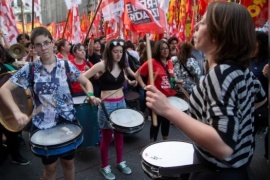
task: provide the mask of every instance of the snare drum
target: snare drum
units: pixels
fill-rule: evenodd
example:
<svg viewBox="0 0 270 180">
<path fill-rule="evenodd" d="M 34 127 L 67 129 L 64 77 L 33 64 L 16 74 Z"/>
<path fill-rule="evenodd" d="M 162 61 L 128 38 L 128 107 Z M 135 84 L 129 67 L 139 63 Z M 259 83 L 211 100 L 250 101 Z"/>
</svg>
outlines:
<svg viewBox="0 0 270 180">
<path fill-rule="evenodd" d="M 30 141 L 31 149 L 34 154 L 38 156 L 47 156 L 58 155 L 63 156 L 73 150 L 76 150 L 78 147 L 83 141 L 83 137 L 82 130 L 81 126 L 77 124 L 67 123 L 61 123 L 63 124 L 59 124 L 52 128 L 43 130 L 37 130 L 33 132 L 30 138 Z"/>
<path fill-rule="evenodd" d="M 99 144 L 99 128 L 97 120 L 97 108 L 96 106 L 92 106 L 88 103 L 84 100 L 86 100 L 86 96 L 79 96 L 77 97 L 73 97 L 74 107 L 76 110 L 76 115 L 77 119 L 82 127 L 83 127 L 84 140 L 80 147 L 84 148 L 96 145 L 98 142 Z"/>
<path fill-rule="evenodd" d="M 175 107 L 181 110 L 182 111 L 187 111 L 189 107 L 188 103 L 184 100 L 180 98 L 173 96 L 169 97 L 168 96 L 168 100 L 170 103 L 171 104 Z"/>
<path fill-rule="evenodd" d="M 128 107 L 133 109 L 140 110 L 140 94 L 138 92 L 134 91 L 128 91 L 128 92 L 124 94 L 125 100 Z"/>
<path fill-rule="evenodd" d="M 110 122 L 112 129 L 113 129 L 120 132 L 124 134 L 134 134 L 142 130 L 144 126 L 144 120 L 143 115 L 139 112 L 135 110 L 127 108 L 119 108 L 121 109 L 117 109 L 111 112 L 109 118 L 110 118 Z"/>
<path fill-rule="evenodd" d="M 174 141 L 165 141 L 152 144 L 143 149 L 141 153 L 141 164 L 144 171 L 148 176 L 154 179 L 156 178 L 167 179 L 171 179 L 175 178 L 180 179 L 188 179 L 190 172 L 195 172 L 202 171 L 204 168 L 201 163 L 199 163 L 197 159 L 194 159 L 194 149 L 192 144 L 184 142 Z"/>
</svg>

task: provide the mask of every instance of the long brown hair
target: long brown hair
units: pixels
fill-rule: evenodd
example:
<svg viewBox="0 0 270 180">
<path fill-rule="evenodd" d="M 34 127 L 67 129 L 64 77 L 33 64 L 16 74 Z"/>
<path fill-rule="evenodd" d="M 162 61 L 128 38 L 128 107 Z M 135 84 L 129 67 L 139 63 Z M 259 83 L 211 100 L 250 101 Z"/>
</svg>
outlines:
<svg viewBox="0 0 270 180">
<path fill-rule="evenodd" d="M 179 51 L 177 55 L 178 59 L 181 63 L 186 64 L 187 60 L 191 55 L 191 54 L 193 47 L 191 43 L 187 42 L 181 42 L 178 46 Z"/>
<path fill-rule="evenodd" d="M 242 67 L 247 68 L 249 65 L 250 59 L 254 53 L 256 47 L 256 43 L 255 28 L 250 14 L 245 7 L 241 5 L 236 3 L 222 2 L 213 2 L 209 4 L 207 11 L 206 21 L 207 26 L 211 40 L 217 44 L 217 48 L 214 53 L 214 57 L 217 63 L 223 63 L 229 60 L 234 62 Z"/>
</svg>

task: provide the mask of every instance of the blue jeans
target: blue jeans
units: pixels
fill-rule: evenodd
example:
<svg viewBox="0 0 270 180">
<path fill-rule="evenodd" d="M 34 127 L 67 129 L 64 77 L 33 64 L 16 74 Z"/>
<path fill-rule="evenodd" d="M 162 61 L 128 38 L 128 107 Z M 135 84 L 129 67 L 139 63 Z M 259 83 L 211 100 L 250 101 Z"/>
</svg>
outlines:
<svg viewBox="0 0 270 180">
<path fill-rule="evenodd" d="M 106 101 L 103 102 L 104 105 L 108 115 L 113 111 L 120 108 L 126 108 L 126 103 L 124 97 L 122 100 L 114 102 Z M 102 129 L 110 129 L 111 127 L 109 121 L 106 117 L 105 113 L 102 108 L 100 104 L 98 107 L 98 117 L 99 127 Z"/>
</svg>

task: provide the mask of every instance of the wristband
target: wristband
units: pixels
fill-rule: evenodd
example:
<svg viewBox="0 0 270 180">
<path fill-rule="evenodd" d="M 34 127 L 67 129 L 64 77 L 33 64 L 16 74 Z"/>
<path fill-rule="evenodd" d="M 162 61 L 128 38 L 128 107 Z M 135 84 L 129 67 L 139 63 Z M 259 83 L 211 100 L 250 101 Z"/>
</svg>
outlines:
<svg viewBox="0 0 270 180">
<path fill-rule="evenodd" d="M 91 97 L 95 95 L 91 92 L 86 93 L 89 94 L 87 95 Z"/>
</svg>

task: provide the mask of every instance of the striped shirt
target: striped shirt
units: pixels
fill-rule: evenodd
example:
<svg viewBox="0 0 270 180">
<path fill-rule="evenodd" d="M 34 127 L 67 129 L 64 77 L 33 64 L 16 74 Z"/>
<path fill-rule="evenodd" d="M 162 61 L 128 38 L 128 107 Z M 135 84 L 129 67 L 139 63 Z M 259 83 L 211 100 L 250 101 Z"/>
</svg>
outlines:
<svg viewBox="0 0 270 180">
<path fill-rule="evenodd" d="M 225 159 L 221 160 L 216 158 L 208 152 L 201 148 L 195 144 L 195 147 L 204 158 L 218 167 L 225 168 L 237 168 L 249 164 L 253 155 L 255 142 L 254 141 L 254 102 L 261 102 L 267 97 L 259 82 L 252 73 L 247 69 L 242 69 L 238 66 L 230 64 L 222 64 L 214 67 L 205 77 L 201 79 L 199 85 L 194 87 L 192 94 L 190 97 L 190 107 L 189 112 L 192 117 L 216 129 L 217 132 L 226 144 L 233 149 L 233 154 Z"/>
</svg>

